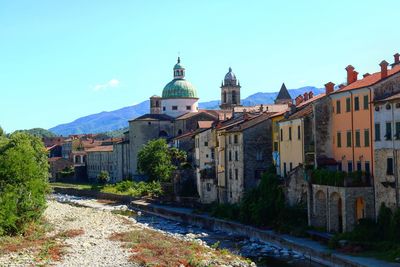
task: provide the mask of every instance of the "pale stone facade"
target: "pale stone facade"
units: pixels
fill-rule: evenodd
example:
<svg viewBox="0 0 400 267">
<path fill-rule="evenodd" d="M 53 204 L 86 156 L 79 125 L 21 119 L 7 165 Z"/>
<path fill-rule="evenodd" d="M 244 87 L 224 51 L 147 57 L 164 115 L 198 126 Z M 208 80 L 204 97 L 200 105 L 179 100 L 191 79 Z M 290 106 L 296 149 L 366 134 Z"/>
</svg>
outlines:
<svg viewBox="0 0 400 267">
<path fill-rule="evenodd" d="M 96 181 L 99 175 L 103 171 L 108 171 L 110 178 L 110 182 L 116 182 L 116 177 L 115 173 L 116 169 L 115 163 L 115 159 L 113 151 L 113 145 L 107 146 L 101 146 L 93 148 L 87 150 L 87 172 L 89 180 Z"/>
<path fill-rule="evenodd" d="M 217 187 L 217 183 L 215 165 L 215 148 L 214 139 L 212 135 L 213 132 L 212 127 L 198 132 L 195 136 L 195 158 L 196 174 L 197 188 L 199 195 L 201 203 L 210 203 L 214 202 L 218 200 Z"/>
<path fill-rule="evenodd" d="M 375 140 L 374 144 L 375 148 L 374 152 L 375 164 L 374 176 L 375 196 L 377 215 L 379 214 L 380 207 L 382 203 L 389 207 L 393 210 L 397 207 L 399 207 L 399 195 L 400 159 L 400 93 L 399 93 L 377 101 L 375 101 L 374 119 L 375 127 Z"/>
</svg>

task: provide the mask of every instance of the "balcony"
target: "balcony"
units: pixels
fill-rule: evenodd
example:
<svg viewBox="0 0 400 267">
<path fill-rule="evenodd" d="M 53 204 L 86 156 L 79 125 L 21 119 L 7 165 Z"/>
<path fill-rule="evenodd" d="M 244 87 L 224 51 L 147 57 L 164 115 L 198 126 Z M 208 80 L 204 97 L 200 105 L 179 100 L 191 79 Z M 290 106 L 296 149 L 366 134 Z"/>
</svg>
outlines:
<svg viewBox="0 0 400 267">
<path fill-rule="evenodd" d="M 312 184 L 332 186 L 339 187 L 372 187 L 370 174 L 365 172 L 357 171 L 350 173 L 343 172 L 337 171 L 332 171 L 325 169 L 318 169 L 310 171 L 312 172 L 306 176 L 311 177 L 310 181 Z"/>
</svg>

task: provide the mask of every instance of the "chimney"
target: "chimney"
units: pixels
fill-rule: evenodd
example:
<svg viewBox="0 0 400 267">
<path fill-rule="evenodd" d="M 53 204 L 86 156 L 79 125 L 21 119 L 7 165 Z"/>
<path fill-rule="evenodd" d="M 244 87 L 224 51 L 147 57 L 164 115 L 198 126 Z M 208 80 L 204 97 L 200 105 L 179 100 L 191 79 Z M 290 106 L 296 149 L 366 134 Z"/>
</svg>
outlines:
<svg viewBox="0 0 400 267">
<path fill-rule="evenodd" d="M 392 67 L 396 65 L 400 64 L 400 54 L 398 53 L 397 52 L 394 56 L 394 64 L 393 62 Z"/>
<path fill-rule="evenodd" d="M 365 78 L 371 75 L 369 74 L 371 73 L 365 73 L 363 76 L 363 78 Z"/>
<path fill-rule="evenodd" d="M 304 101 L 307 101 L 308 99 L 308 94 L 306 91 L 304 94 Z"/>
<path fill-rule="evenodd" d="M 341 89 L 345 87 L 345 85 L 344 84 L 340 84 L 339 87 L 339 89 Z"/>
<path fill-rule="evenodd" d="M 356 71 L 354 71 L 353 74 L 353 82 L 357 81 L 358 79 L 358 74 L 360 74 Z"/>
<path fill-rule="evenodd" d="M 357 77 L 358 76 L 354 75 L 354 67 L 352 65 L 348 65 L 345 69 L 347 72 L 347 85 L 348 85 L 356 81 Z M 353 79 L 356 78 L 355 80 Z"/>
<path fill-rule="evenodd" d="M 313 98 L 313 92 L 311 90 L 308 95 L 309 99 Z"/>
<path fill-rule="evenodd" d="M 388 74 L 388 68 L 387 68 L 389 64 L 384 60 L 379 64 L 381 67 L 381 79 L 386 78 Z"/>
<path fill-rule="evenodd" d="M 303 97 L 304 96 L 300 95 L 296 97 L 295 101 L 295 105 L 297 106 L 303 102 Z"/>
<path fill-rule="evenodd" d="M 327 95 L 333 92 L 334 90 L 334 88 L 335 84 L 331 82 L 329 82 L 325 84 L 325 91 L 326 95 Z"/>
</svg>

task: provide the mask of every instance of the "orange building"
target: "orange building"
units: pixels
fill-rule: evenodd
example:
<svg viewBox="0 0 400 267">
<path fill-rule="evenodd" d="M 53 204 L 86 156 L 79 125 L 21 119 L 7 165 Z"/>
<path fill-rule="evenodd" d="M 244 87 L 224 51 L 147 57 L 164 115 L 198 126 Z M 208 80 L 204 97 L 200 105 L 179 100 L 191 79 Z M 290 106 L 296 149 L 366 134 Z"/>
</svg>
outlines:
<svg viewBox="0 0 400 267">
<path fill-rule="evenodd" d="M 387 61 L 380 62 L 381 71 L 373 74 L 364 74 L 362 79 L 357 79 L 358 74 L 352 65 L 346 66 L 347 76 L 347 85 L 342 87 L 330 96 L 332 103 L 332 116 L 333 156 L 338 163 L 338 169 L 346 172 L 359 171 L 364 171 L 368 173 L 373 173 L 374 169 L 374 153 L 373 148 L 374 138 L 373 134 L 374 130 L 374 120 L 373 122 L 374 107 L 372 102 L 377 91 L 382 91 L 382 87 L 390 87 L 390 80 L 393 75 L 400 72 L 400 66 L 396 65 L 389 70 Z"/>
</svg>

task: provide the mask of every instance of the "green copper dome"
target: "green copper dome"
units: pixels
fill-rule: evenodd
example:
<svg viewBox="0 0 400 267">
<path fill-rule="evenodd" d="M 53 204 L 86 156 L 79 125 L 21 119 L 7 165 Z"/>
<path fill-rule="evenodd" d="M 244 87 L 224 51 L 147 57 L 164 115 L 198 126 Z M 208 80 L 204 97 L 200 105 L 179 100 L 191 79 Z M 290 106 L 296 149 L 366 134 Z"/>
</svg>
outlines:
<svg viewBox="0 0 400 267">
<path fill-rule="evenodd" d="M 198 98 L 196 88 L 188 81 L 184 79 L 174 79 L 165 86 L 162 93 L 162 98 Z"/>
</svg>

